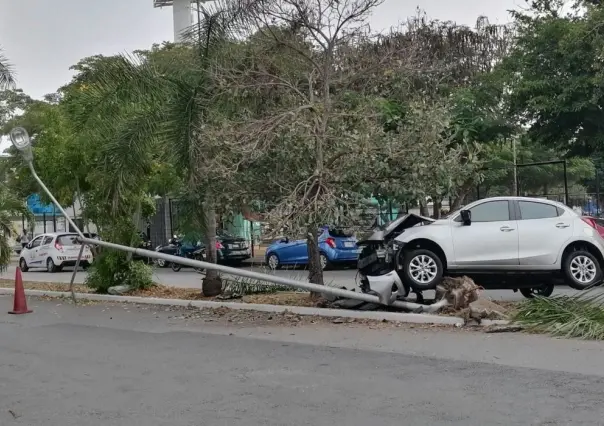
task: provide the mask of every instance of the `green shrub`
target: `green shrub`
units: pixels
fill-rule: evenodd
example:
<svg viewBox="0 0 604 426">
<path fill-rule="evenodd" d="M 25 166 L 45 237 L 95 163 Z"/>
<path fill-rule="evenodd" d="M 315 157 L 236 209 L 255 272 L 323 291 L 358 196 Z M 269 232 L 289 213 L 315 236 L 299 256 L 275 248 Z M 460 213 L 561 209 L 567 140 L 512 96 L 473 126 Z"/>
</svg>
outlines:
<svg viewBox="0 0 604 426">
<path fill-rule="evenodd" d="M 142 289 L 150 287 L 154 285 L 152 278 L 152 268 L 141 261 L 128 261 L 126 253 L 114 251 L 103 251 L 95 260 L 88 274 L 85 284 L 99 293 L 106 293 L 110 287 L 121 285 L 126 285 L 130 286 L 134 289 Z"/>
</svg>

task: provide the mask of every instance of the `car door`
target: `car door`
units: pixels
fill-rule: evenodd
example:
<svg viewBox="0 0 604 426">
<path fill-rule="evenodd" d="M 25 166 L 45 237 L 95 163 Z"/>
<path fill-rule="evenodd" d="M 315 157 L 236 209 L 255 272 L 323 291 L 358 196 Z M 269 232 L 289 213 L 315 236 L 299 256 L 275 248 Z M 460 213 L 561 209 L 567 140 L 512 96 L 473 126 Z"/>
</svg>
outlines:
<svg viewBox="0 0 604 426">
<path fill-rule="evenodd" d="M 573 217 L 553 204 L 519 200 L 517 204 L 518 209 L 519 253 L 520 265 L 536 267 L 543 267 L 552 266 L 556 263 L 558 255 L 565 244 L 573 235 Z"/>
<path fill-rule="evenodd" d="M 306 240 L 289 240 L 286 242 L 280 242 L 276 251 L 277 254 L 281 263 L 285 264 L 306 263 Z"/>
<path fill-rule="evenodd" d="M 451 269 L 486 269 L 518 265 L 519 261 L 518 254 L 518 230 L 512 203 L 507 200 L 494 200 L 483 202 L 470 207 L 471 217 L 471 225 L 463 225 L 460 215 L 454 219 L 451 228 L 455 259 L 455 265 Z"/>
<path fill-rule="evenodd" d="M 37 253 L 36 255 L 38 263 L 43 264 L 45 264 L 46 259 L 48 258 L 50 253 L 49 253 L 51 249 L 51 244 L 54 238 L 53 236 L 44 236 L 40 245 L 37 249 Z"/>
<path fill-rule="evenodd" d="M 40 246 L 46 236 L 42 235 L 33 239 L 28 247 L 28 255 L 29 259 L 27 262 L 30 266 L 37 265 L 41 264 L 39 253 Z"/>
</svg>

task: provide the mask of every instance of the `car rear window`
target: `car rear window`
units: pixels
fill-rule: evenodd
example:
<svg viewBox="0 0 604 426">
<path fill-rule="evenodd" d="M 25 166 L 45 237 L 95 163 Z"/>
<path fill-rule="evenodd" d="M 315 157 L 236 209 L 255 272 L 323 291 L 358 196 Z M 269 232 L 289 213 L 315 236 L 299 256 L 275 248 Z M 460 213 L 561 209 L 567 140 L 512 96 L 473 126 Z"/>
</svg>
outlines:
<svg viewBox="0 0 604 426">
<path fill-rule="evenodd" d="M 349 231 L 341 229 L 329 229 L 329 232 L 328 230 L 330 236 L 336 238 L 349 238 L 354 236 L 354 233 L 351 231 Z"/>
<path fill-rule="evenodd" d="M 64 246 L 76 245 L 80 245 L 76 242 L 77 236 L 77 234 L 72 234 L 68 235 L 62 235 L 57 238 L 57 243 Z"/>
</svg>

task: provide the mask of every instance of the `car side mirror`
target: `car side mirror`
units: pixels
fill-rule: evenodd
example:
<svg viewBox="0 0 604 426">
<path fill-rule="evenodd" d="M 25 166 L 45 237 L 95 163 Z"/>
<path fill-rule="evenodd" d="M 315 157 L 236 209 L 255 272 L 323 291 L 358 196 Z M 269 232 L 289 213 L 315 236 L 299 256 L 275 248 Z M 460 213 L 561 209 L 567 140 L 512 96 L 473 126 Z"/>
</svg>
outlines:
<svg viewBox="0 0 604 426">
<path fill-rule="evenodd" d="M 281 242 L 284 243 L 289 243 L 289 238 L 287 237 L 285 237 L 281 239 Z"/>
<path fill-rule="evenodd" d="M 463 225 L 467 226 L 471 225 L 471 212 L 468 210 L 461 210 L 460 214 L 462 221 Z"/>
</svg>

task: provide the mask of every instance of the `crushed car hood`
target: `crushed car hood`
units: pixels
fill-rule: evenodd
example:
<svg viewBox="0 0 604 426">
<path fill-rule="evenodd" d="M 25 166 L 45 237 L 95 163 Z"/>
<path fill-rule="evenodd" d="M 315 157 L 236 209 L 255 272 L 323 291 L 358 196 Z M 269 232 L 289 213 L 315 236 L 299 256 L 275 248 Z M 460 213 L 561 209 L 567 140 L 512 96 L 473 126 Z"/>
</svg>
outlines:
<svg viewBox="0 0 604 426">
<path fill-rule="evenodd" d="M 434 219 L 429 218 L 414 214 L 406 214 L 391 222 L 384 228 L 377 229 L 367 238 L 357 243 L 357 245 L 362 245 L 363 243 L 374 242 L 382 242 L 389 236 L 393 234 L 397 235 L 409 228 L 421 223 L 428 224 L 435 222 Z"/>
</svg>

